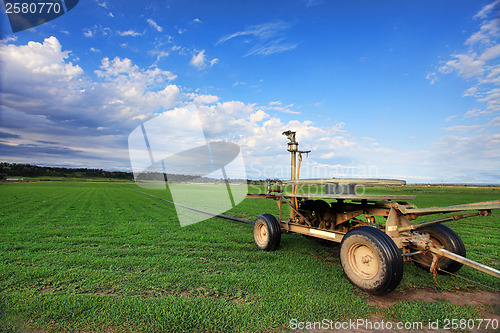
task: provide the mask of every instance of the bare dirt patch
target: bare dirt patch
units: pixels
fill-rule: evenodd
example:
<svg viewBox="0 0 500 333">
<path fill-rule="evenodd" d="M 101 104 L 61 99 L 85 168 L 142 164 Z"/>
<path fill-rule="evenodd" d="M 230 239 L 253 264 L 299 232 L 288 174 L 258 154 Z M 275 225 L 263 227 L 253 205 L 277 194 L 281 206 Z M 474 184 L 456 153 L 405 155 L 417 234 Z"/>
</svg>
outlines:
<svg viewBox="0 0 500 333">
<path fill-rule="evenodd" d="M 367 300 L 369 305 L 385 308 L 390 306 L 397 302 L 404 301 L 415 301 L 417 300 L 429 302 L 439 299 L 445 299 L 451 302 L 452 304 L 462 306 L 462 305 L 481 306 L 488 305 L 500 307 L 500 296 L 499 294 L 482 290 L 478 290 L 473 292 L 451 292 L 447 291 L 439 292 L 431 288 L 424 288 L 420 289 L 408 290 L 404 292 L 394 291 L 386 295 L 380 296 L 369 295 Z"/>
<path fill-rule="evenodd" d="M 482 290 L 478 290 L 471 292 L 460 291 L 454 292 L 444 291 L 443 293 L 430 288 L 417 289 L 407 290 L 403 292 L 398 291 L 394 291 L 386 295 L 381 296 L 367 295 L 366 300 L 369 305 L 381 308 L 386 308 L 391 306 L 398 302 L 407 301 L 419 301 L 432 302 L 441 299 L 446 299 L 455 305 L 462 306 L 467 305 L 484 308 L 486 306 L 492 307 L 494 313 L 488 312 L 483 312 L 483 318 L 494 319 L 500 321 L 500 294 Z M 358 326 L 355 332 L 363 333 L 400 332 L 404 333 L 408 332 L 431 333 L 449 333 L 451 330 L 437 329 L 431 329 L 425 326 L 421 329 L 415 330 L 395 329 L 396 323 L 391 321 L 393 329 L 372 329 L 362 328 Z M 369 317 L 366 321 L 370 322 L 374 325 L 384 322 L 389 322 L 383 318 L 379 312 Z M 315 333 L 338 332 L 353 332 L 352 328 L 347 329 L 331 330 L 316 329 L 306 330 L 306 332 Z M 485 332 L 495 332 L 495 330 L 473 329 L 470 333 Z M 358 295 L 365 297 L 366 294 L 359 292 Z"/>
</svg>

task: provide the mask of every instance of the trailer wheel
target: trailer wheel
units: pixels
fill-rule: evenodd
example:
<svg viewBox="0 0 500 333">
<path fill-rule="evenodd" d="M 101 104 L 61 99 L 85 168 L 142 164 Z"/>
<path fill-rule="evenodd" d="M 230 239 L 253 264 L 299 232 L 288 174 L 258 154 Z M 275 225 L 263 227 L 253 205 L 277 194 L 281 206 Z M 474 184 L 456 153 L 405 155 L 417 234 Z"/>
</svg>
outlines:
<svg viewBox="0 0 500 333">
<path fill-rule="evenodd" d="M 398 286 L 403 276 L 403 262 L 400 250 L 389 236 L 377 228 L 365 226 L 361 226 L 351 230 L 344 237 L 341 244 L 340 257 L 344 272 L 351 283 L 361 289 L 372 294 L 384 294 L 390 292 Z"/>
<path fill-rule="evenodd" d="M 255 243 L 259 249 L 266 251 L 272 251 L 276 250 L 279 246 L 281 238 L 281 228 L 279 223 L 276 218 L 272 215 L 268 213 L 264 213 L 259 216 L 256 220 L 253 233 Z"/>
<path fill-rule="evenodd" d="M 442 224 L 436 224 L 418 229 L 418 233 L 428 234 L 432 242 L 436 247 L 444 249 L 464 257 L 466 256 L 466 251 L 464 243 L 458 235 L 450 228 Z M 456 261 L 442 256 L 438 261 L 436 267 L 438 274 L 446 275 L 446 271 L 452 273 L 457 272 L 463 265 Z M 424 253 L 413 256 L 415 265 L 428 271 L 429 272 L 433 258 L 432 253 Z"/>
</svg>

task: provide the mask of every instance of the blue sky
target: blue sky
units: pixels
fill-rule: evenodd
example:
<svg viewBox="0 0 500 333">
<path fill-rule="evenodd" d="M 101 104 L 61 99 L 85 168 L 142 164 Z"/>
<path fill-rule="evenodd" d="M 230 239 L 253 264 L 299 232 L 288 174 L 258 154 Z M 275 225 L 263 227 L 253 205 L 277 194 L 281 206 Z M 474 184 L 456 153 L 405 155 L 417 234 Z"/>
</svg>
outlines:
<svg viewBox="0 0 500 333">
<path fill-rule="evenodd" d="M 454 183 L 500 183 L 500 44 L 500 1 L 326 1 L 316 0 L 276 1 L 82 1 L 70 12 L 50 22 L 13 35 L 3 10 L 1 25 L 0 160 L 35 164 L 129 170 L 127 137 L 137 126 L 158 114 L 194 103 L 208 115 L 214 131 L 241 145 L 249 178 L 288 177 L 288 156 L 285 150 L 286 140 L 280 133 L 288 129 L 296 130 L 301 148 L 313 151 L 304 164 L 302 175 L 306 177 L 357 177 L 402 178 L 411 182 Z"/>
</svg>

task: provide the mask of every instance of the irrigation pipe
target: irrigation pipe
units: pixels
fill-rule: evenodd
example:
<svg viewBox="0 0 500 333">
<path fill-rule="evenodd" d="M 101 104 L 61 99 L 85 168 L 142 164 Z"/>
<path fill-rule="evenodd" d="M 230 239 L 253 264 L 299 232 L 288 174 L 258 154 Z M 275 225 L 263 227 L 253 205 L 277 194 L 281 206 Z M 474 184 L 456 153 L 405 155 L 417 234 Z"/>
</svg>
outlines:
<svg viewBox="0 0 500 333">
<path fill-rule="evenodd" d="M 148 193 L 133 189 L 130 189 L 130 190 L 147 195 L 160 200 L 191 210 L 199 213 L 204 214 L 215 217 L 217 217 L 225 219 L 243 223 L 254 225 L 256 223 L 253 221 L 244 219 L 225 215 L 217 214 L 216 214 L 198 209 L 194 208 L 184 205 L 162 198 L 153 195 Z"/>
</svg>

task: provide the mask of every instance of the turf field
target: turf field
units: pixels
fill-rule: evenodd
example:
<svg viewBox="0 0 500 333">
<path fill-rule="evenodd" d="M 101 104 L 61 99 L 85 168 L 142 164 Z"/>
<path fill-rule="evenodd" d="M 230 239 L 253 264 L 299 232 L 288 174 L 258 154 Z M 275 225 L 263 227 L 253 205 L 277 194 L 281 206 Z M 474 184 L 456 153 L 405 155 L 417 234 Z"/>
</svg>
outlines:
<svg viewBox="0 0 500 333">
<path fill-rule="evenodd" d="M 455 305 L 444 299 L 436 301 L 402 301 L 385 308 L 367 303 L 368 295 L 354 288 L 344 276 L 335 248 L 312 242 L 298 235 L 283 235 L 279 250 L 271 253 L 259 251 L 253 243 L 252 226 L 216 218 L 180 228 L 173 205 L 131 190 L 139 187 L 131 183 L 57 182 L 0 184 L 0 331 L 58 332 L 63 331 L 151 332 L 156 331 L 209 332 L 289 331 L 291 320 L 296 319 L 302 322 L 327 320 L 340 321 L 378 316 L 381 320 L 402 321 L 427 321 L 448 318 L 475 319 L 484 317 L 484 312 L 499 311 L 487 306 Z M 491 217 L 476 217 L 448 223 L 464 240 L 469 258 L 500 269 L 500 211 L 495 211 Z M 400 188 L 367 189 L 374 194 L 414 194 L 419 197 L 414 202 L 418 207 L 439 206 L 500 199 L 499 190 L 493 188 L 406 187 Z M 406 262 L 403 280 L 396 292 L 410 293 L 419 288 L 431 288 L 441 291 L 471 290 L 487 288 L 456 277 L 437 276 L 437 284 L 432 275 Z M 252 220 L 264 212 L 277 213 L 276 204 L 271 200 L 251 200 L 247 199 L 227 214 Z M 500 288 L 499 280 L 466 267 L 458 273 L 466 278 L 494 288 Z M 169 191 L 138 189 L 160 197 L 169 198 Z"/>
</svg>

